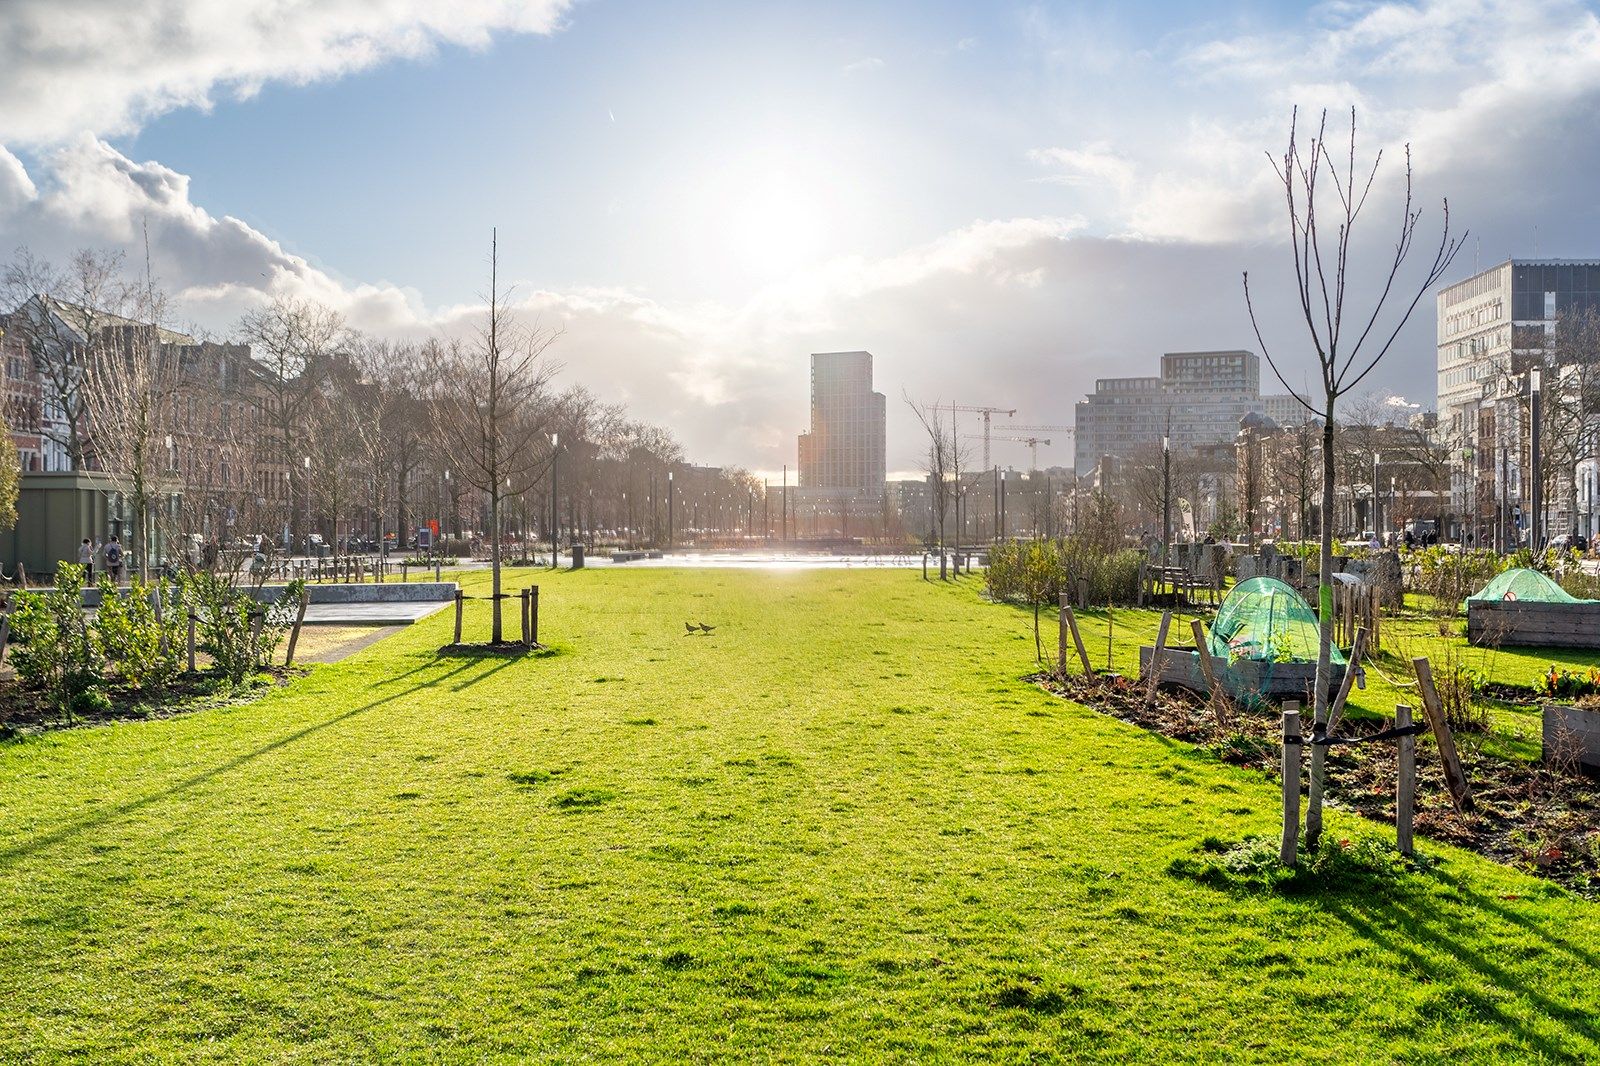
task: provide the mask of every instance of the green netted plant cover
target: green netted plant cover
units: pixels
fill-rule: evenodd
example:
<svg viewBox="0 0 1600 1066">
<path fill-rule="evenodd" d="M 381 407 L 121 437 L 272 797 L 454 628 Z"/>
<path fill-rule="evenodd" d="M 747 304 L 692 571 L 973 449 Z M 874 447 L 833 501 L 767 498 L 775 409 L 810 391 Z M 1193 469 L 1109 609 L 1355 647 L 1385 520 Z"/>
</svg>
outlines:
<svg viewBox="0 0 1600 1066">
<path fill-rule="evenodd" d="M 1259 577 L 1238 584 L 1223 602 L 1210 632 L 1212 654 L 1230 661 L 1245 660 L 1276 662 L 1316 663 L 1318 657 L 1319 629 L 1316 611 L 1294 589 L 1278 579 Z M 1336 645 L 1331 650 L 1331 662 L 1346 662 Z"/>
<path fill-rule="evenodd" d="M 1478 592 L 1468 597 L 1468 601 L 1500 601 L 1504 600 L 1528 602 L 1563 603 L 1587 603 L 1596 601 L 1579 599 L 1569 594 L 1547 575 L 1531 569 L 1513 568 L 1505 571 L 1492 579 Z"/>
</svg>

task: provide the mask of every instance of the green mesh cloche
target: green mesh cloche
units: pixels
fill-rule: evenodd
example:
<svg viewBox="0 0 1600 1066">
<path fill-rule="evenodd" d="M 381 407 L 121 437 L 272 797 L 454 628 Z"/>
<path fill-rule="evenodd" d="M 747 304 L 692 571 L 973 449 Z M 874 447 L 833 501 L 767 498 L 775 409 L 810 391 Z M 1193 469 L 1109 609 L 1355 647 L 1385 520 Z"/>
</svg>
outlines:
<svg viewBox="0 0 1600 1066">
<path fill-rule="evenodd" d="M 1483 589 L 1469 597 L 1467 601 L 1509 601 L 1559 603 L 1581 603 L 1597 601 L 1581 600 L 1569 594 L 1547 575 L 1527 568 L 1513 568 L 1505 571 L 1488 582 Z"/>
<path fill-rule="evenodd" d="M 1233 661 L 1242 659 L 1269 662 L 1316 663 L 1320 638 L 1318 617 L 1311 605 L 1290 586 L 1277 579 L 1257 577 L 1238 584 L 1225 599 L 1211 628 L 1209 637 L 1213 656 Z M 1335 645 L 1331 650 L 1331 662 L 1344 664 L 1345 658 Z"/>
</svg>

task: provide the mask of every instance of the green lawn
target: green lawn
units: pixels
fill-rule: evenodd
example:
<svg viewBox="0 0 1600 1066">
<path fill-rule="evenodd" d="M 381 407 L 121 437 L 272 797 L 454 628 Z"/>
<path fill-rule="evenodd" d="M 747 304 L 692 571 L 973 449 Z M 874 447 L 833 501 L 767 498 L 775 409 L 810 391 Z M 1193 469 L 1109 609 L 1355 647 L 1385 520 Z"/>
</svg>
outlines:
<svg viewBox="0 0 1600 1066">
<path fill-rule="evenodd" d="M 909 573 L 616 571 L 540 574 L 543 631 L 555 652 L 531 661 L 435 658 L 451 624 L 444 614 L 253 703 L 155 722 L 64 732 L 0 747 L 0 1060 L 805 1060 L 1099 1059 L 1309 1061 L 1594 1060 L 1600 1052 L 1600 910 L 1554 886 L 1458 851 L 1423 844 L 1436 868 L 1300 897 L 1215 889 L 1167 871 L 1208 837 L 1275 832 L 1278 786 L 1189 749 L 1048 696 L 1017 679 L 1034 665 L 1027 615 L 979 601 L 976 581 L 926 585 Z M 1333 836 L 1382 831 L 1334 812 Z M 712 637 L 684 637 L 684 620 L 717 625 Z"/>
</svg>

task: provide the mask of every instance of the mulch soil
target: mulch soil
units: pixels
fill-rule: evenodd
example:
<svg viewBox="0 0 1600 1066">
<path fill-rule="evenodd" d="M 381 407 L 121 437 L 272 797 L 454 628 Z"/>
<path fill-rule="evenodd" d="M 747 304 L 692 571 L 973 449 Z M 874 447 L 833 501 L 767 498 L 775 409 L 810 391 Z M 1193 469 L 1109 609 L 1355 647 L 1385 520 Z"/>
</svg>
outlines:
<svg viewBox="0 0 1600 1066">
<path fill-rule="evenodd" d="M 1476 809 L 1459 813 L 1452 804 L 1432 735 L 1417 737 L 1417 805 L 1414 824 L 1419 835 L 1456 845 L 1555 881 L 1590 898 L 1600 899 L 1600 782 L 1571 769 L 1484 754 L 1472 733 L 1457 733 L 1456 740 Z M 1231 764 L 1253 768 L 1276 780 L 1281 776 L 1280 722 L 1274 709 L 1229 708 L 1222 724 L 1207 697 L 1176 686 L 1161 687 L 1153 703 L 1146 703 L 1144 684 L 1118 675 L 1072 675 L 1064 679 L 1046 672 L 1026 678 L 1052 693 L 1166 737 L 1195 744 Z M 1327 760 L 1327 804 L 1393 825 L 1398 748 L 1392 740 L 1331 746 Z M 1369 736 L 1391 726 L 1392 722 L 1347 718 L 1339 725 L 1339 736 Z"/>
<path fill-rule="evenodd" d="M 40 692 L 26 687 L 16 680 L 0 680 L 0 740 L 56 729 L 120 722 L 163 719 L 207 708 L 259 698 L 263 687 L 284 685 L 293 677 L 304 673 L 303 668 L 275 666 L 260 672 L 257 683 L 233 687 L 208 672 L 181 673 L 168 685 L 156 692 L 141 692 L 115 686 L 108 689 L 110 707 L 107 711 L 63 716 Z"/>
</svg>

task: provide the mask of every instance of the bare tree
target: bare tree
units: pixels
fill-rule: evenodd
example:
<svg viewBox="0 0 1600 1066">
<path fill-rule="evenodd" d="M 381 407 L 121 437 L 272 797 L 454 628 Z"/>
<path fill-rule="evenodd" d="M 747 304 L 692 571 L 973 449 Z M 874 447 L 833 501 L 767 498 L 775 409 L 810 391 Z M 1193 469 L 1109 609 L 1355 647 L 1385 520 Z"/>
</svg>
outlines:
<svg viewBox="0 0 1600 1066">
<path fill-rule="evenodd" d="M 950 425 L 945 423 L 941 405 L 937 402 L 925 408 L 916 404 L 907 396 L 904 400 L 914 413 L 929 439 L 923 467 L 928 479 L 932 501 L 941 580 L 948 579 L 948 566 L 946 548 L 946 519 L 955 489 L 955 483 L 952 472 L 959 463 L 956 453 L 959 445 L 955 433 L 952 413 Z"/>
<path fill-rule="evenodd" d="M 1271 160 L 1285 195 L 1299 309 L 1321 373 L 1321 395 L 1306 395 L 1293 389 L 1265 340 L 1251 296 L 1248 272 L 1243 279 L 1247 309 L 1264 357 L 1283 387 L 1312 414 L 1322 416 L 1322 516 L 1319 561 L 1319 649 L 1314 698 L 1314 728 L 1319 734 L 1327 724 L 1333 638 L 1332 513 L 1335 491 L 1334 435 L 1338 400 L 1359 386 L 1390 350 L 1416 306 L 1444 275 L 1466 237 L 1451 239 L 1448 200 L 1444 201 L 1440 241 L 1418 284 L 1411 288 L 1399 278 L 1412 251 L 1422 211 L 1414 207 L 1409 143 L 1405 150 L 1404 197 L 1396 238 L 1383 280 L 1368 312 L 1355 311 L 1346 319 L 1348 286 L 1361 280 L 1352 274 L 1352 239 L 1381 164 L 1382 152 L 1375 154 L 1370 169 L 1356 170 L 1357 138 L 1356 112 L 1352 107 L 1347 152 L 1341 161 L 1326 143 L 1327 114 L 1324 110 L 1316 137 L 1303 145 L 1299 137 L 1297 110 L 1292 118 L 1287 148 L 1280 160 Z M 1306 828 L 1308 846 L 1315 847 L 1321 836 L 1324 745 L 1314 745 Z M 1324 232 L 1319 210 L 1326 203 L 1333 212 L 1334 233 Z M 1333 199 L 1325 191 L 1331 182 Z"/>
<path fill-rule="evenodd" d="M 173 427 L 173 410 L 180 382 L 179 348 L 188 338 L 171 335 L 161 327 L 167 302 L 147 272 L 130 309 L 130 324 L 103 327 L 99 341 L 88 347 L 83 365 L 83 406 L 96 460 L 131 508 L 127 548 L 137 562 L 141 579 L 148 579 L 152 518 L 164 475 L 171 474 L 174 464 L 170 442 Z"/>
<path fill-rule="evenodd" d="M 81 470 L 86 468 L 89 434 L 85 386 L 85 366 L 96 359 L 106 325 L 126 322 L 122 315 L 136 291 L 124 279 L 122 254 L 84 249 L 76 253 L 66 268 L 59 269 L 22 248 L 0 276 L 0 300 L 14 309 L 10 325 L 26 346 L 40 380 L 43 396 L 42 435 L 60 448 L 67 470 Z"/>
<path fill-rule="evenodd" d="M 266 437 L 260 450 L 274 459 L 285 481 L 283 496 L 290 501 L 303 498 L 306 486 L 293 484 L 297 471 L 306 476 L 295 455 L 312 401 L 336 359 L 347 358 L 357 339 L 338 313 L 314 301 L 280 296 L 264 307 L 243 315 L 236 328 L 237 340 L 248 345 L 267 387 L 267 402 L 263 405 Z M 286 509 L 286 515 L 293 515 L 293 506 Z"/>
<path fill-rule="evenodd" d="M 501 599 L 501 520 L 503 500 L 529 493 L 548 468 L 555 451 L 549 436 L 552 412 L 547 389 L 557 368 L 544 355 L 560 334 L 546 329 L 521 327 L 506 306 L 510 294 L 499 290 L 497 271 L 497 239 L 492 238 L 486 318 L 471 343 L 454 342 L 430 348 L 430 372 L 433 380 L 430 403 L 438 431 L 451 461 L 458 465 L 464 482 L 489 497 L 493 608 L 492 643 L 503 642 Z"/>
</svg>

